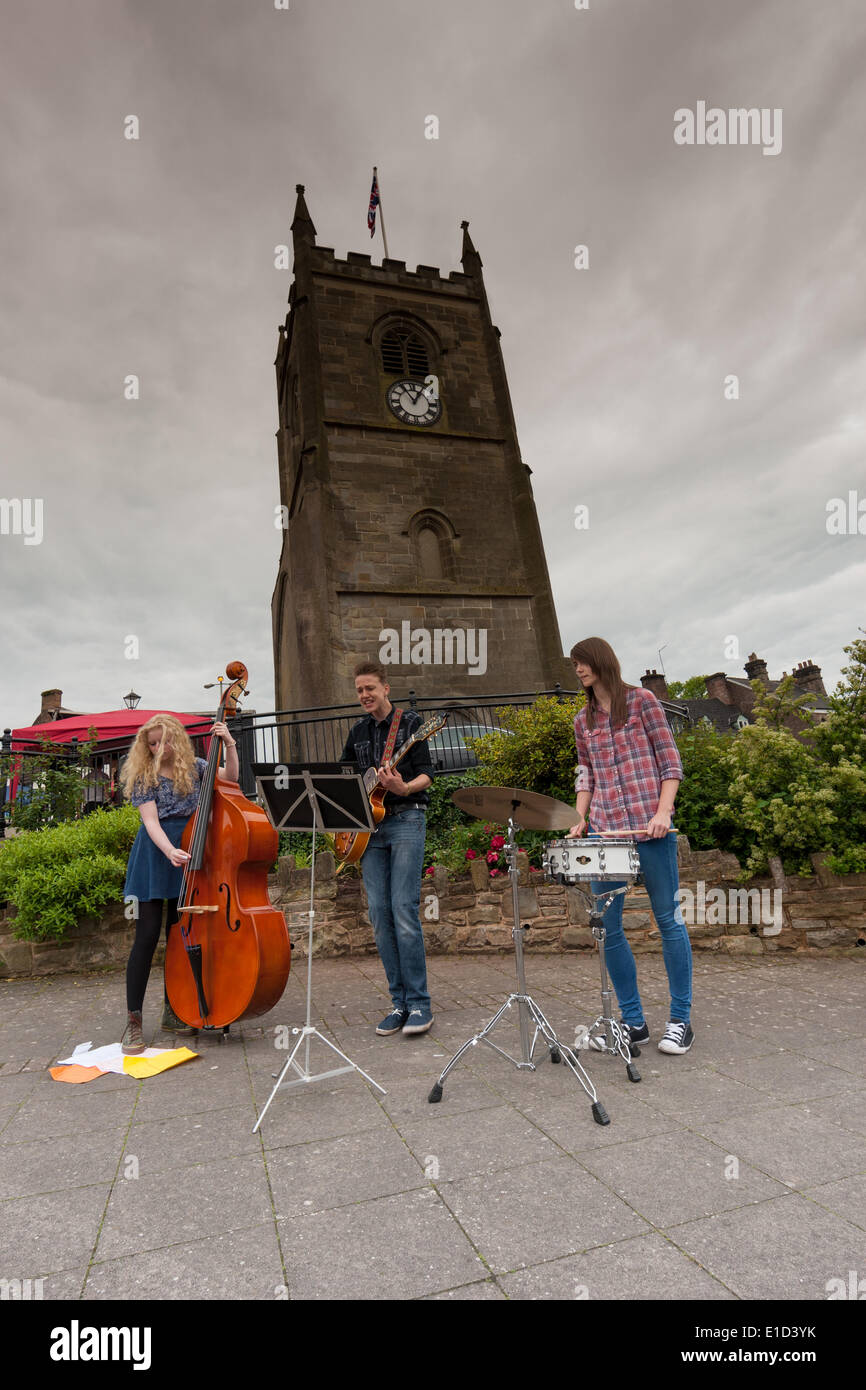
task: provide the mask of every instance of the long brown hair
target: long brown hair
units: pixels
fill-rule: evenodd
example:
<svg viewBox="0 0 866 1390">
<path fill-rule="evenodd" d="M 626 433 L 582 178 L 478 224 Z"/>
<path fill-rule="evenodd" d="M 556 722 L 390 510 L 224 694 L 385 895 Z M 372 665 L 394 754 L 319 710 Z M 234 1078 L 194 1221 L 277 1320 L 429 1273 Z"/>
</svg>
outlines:
<svg viewBox="0 0 866 1390">
<path fill-rule="evenodd" d="M 609 643 L 600 637 L 589 637 L 575 644 L 570 653 L 572 662 L 581 661 L 590 667 L 611 696 L 610 720 L 612 728 L 625 725 L 627 717 L 627 691 L 633 687 L 623 681 L 619 660 Z M 589 729 L 594 729 L 596 712 L 599 707 L 593 686 L 586 688 L 586 722 Z"/>
</svg>

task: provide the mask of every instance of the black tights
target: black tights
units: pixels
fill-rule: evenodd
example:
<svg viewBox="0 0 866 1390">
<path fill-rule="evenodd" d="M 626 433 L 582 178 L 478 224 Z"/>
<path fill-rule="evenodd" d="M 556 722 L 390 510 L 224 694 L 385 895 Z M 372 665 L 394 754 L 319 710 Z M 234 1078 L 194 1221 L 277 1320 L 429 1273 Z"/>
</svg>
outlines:
<svg viewBox="0 0 866 1390">
<path fill-rule="evenodd" d="M 135 940 L 129 956 L 126 975 L 127 1005 L 128 1011 L 141 1012 L 153 956 L 160 937 L 163 914 L 163 899 L 139 901 Z M 171 927 L 178 919 L 178 899 L 167 899 L 166 942 Z"/>
</svg>

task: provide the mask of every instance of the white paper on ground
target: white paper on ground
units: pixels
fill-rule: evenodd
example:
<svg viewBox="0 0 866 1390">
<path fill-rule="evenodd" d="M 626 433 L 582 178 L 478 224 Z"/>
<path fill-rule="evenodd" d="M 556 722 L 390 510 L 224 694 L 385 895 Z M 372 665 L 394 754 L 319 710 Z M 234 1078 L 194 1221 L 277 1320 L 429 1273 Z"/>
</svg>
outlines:
<svg viewBox="0 0 866 1390">
<path fill-rule="evenodd" d="M 124 1056 L 120 1043 L 109 1044 L 89 1051 L 90 1043 L 78 1045 L 70 1057 L 61 1060 L 55 1065 L 65 1065 L 72 1064 L 96 1067 L 103 1071 L 124 1074 Z M 155 1048 L 150 1047 L 134 1056 L 139 1057 L 156 1057 L 173 1049 Z"/>
</svg>

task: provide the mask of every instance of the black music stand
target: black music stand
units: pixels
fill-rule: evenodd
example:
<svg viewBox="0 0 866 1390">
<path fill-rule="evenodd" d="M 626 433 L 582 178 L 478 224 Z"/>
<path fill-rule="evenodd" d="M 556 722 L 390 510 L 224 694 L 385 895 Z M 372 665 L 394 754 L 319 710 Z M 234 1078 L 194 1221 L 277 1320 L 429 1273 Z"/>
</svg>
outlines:
<svg viewBox="0 0 866 1390">
<path fill-rule="evenodd" d="M 306 1021 L 304 1027 L 292 1029 L 297 1041 L 281 1071 L 275 1074 L 276 1083 L 254 1127 L 254 1134 L 258 1129 L 290 1066 L 298 1073 L 298 1078 L 285 1084 L 288 1088 L 339 1075 L 354 1070 L 385 1095 L 386 1091 L 311 1024 L 311 986 L 314 910 L 314 880 L 317 831 L 353 831 L 375 833 L 376 826 L 363 780 L 354 767 L 321 764 L 253 764 L 253 770 L 259 790 L 274 828 L 312 833 L 312 854 L 310 870 L 310 892 Z M 314 1036 L 340 1057 L 348 1065 L 318 1073 L 310 1072 L 310 1042 Z M 302 1043 L 305 1049 L 303 1066 L 295 1060 Z"/>
</svg>

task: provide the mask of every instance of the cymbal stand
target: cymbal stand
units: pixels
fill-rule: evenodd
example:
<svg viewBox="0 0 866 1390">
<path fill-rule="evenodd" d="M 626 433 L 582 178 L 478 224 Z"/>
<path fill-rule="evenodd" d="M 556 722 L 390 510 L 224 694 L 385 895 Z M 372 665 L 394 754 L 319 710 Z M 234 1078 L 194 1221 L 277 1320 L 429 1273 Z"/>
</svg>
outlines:
<svg viewBox="0 0 866 1390">
<path fill-rule="evenodd" d="M 590 899 L 589 924 L 598 946 L 601 980 L 602 1013 L 595 1019 L 584 1039 L 584 1045 L 608 1055 L 617 1055 L 625 1061 L 628 1080 L 639 1083 L 641 1077 L 631 1058 L 641 1055 L 639 1046 L 630 1043 L 627 1033 L 613 1017 L 611 1008 L 612 996 L 605 958 L 605 945 L 606 933 L 603 916 L 615 897 L 626 893 L 631 885 L 627 883 L 621 887 L 608 890 L 601 895 L 584 888 L 579 884 L 574 884 L 582 894 Z"/>
<path fill-rule="evenodd" d="M 549 1050 L 550 1060 L 554 1064 L 564 1061 L 592 1101 L 592 1116 L 599 1125 L 609 1125 L 610 1119 L 590 1079 L 573 1049 L 561 1042 L 536 1001 L 527 993 L 524 968 L 523 947 L 524 933 L 530 929 L 527 925 L 520 925 L 517 856 L 514 813 L 518 803 L 514 801 L 512 815 L 509 819 L 505 850 L 511 886 L 514 925 L 512 929 L 518 987 L 483 1028 L 464 1043 L 449 1061 L 428 1095 L 428 1102 L 435 1103 L 441 1102 L 445 1078 L 470 1048 L 483 1043 L 511 1063 L 518 1070 L 535 1071 L 534 1053 L 540 1036 Z M 517 1004 L 521 1047 L 520 1058 L 513 1057 L 490 1039 L 501 1019 Z"/>
</svg>

